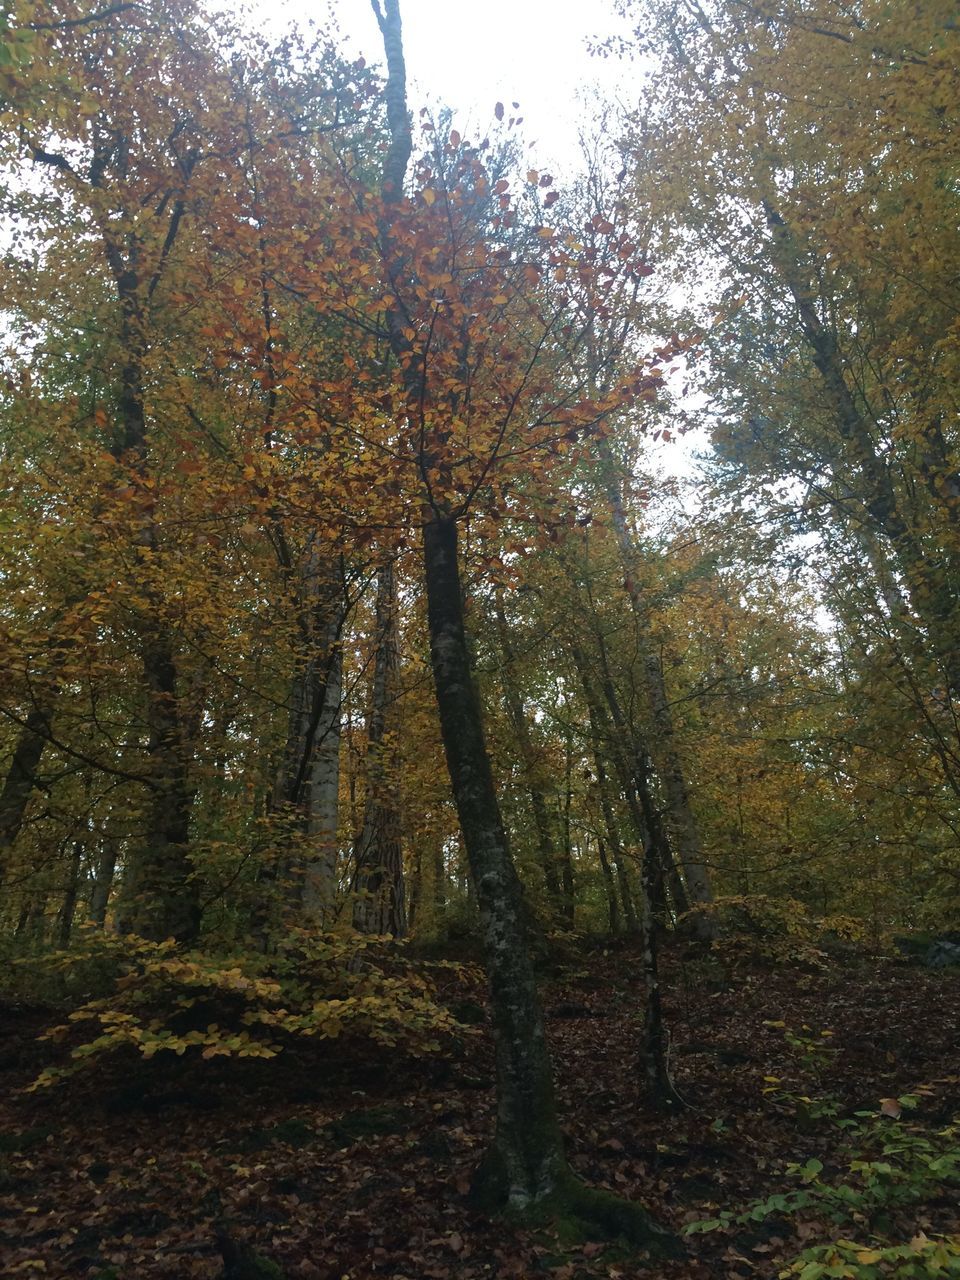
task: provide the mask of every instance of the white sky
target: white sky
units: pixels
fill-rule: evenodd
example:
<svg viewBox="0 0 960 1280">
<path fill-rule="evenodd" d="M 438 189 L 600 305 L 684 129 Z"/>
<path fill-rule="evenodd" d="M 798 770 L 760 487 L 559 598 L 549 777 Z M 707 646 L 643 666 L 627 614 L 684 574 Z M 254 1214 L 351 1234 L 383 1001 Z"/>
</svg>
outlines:
<svg viewBox="0 0 960 1280">
<path fill-rule="evenodd" d="M 483 0 L 470 5 L 451 0 L 400 0 L 411 107 L 448 105 L 455 110 L 462 134 L 476 137 L 492 123 L 495 103 L 502 100 L 510 114 L 511 102 L 518 101 L 524 121 L 523 134 L 540 166 L 575 163 L 579 152 L 578 131 L 590 113 L 577 97 L 595 85 L 612 97 L 621 82 L 629 100 L 629 78 L 637 73 L 627 63 L 590 56 L 586 43 L 627 29 L 614 12 L 613 0 L 585 4 L 575 0 Z M 314 18 L 320 22 L 327 7 L 335 15 L 350 53 L 362 54 L 370 64 L 383 61 L 380 36 L 369 0 L 322 0 L 312 5 L 301 0 L 283 0 L 272 12 L 276 20 Z"/>
<path fill-rule="evenodd" d="M 530 166 L 568 176 L 580 165 L 580 130 L 589 137 L 594 95 L 632 105 L 641 70 L 635 61 L 591 55 L 588 46 L 616 35 L 630 36 L 630 26 L 616 14 L 613 0 L 479 0 L 471 5 L 449 0 L 400 0 L 410 108 L 450 106 L 455 112 L 457 127 L 464 136 L 478 141 L 494 121 L 494 105 L 502 100 L 508 113 L 524 117 L 520 134 L 527 146 Z M 257 0 L 259 10 L 273 30 L 312 19 L 322 26 L 331 14 L 342 35 L 341 46 L 348 57 L 363 55 L 370 64 L 383 63 L 381 36 L 369 0 Z M 660 476 L 688 477 L 695 469 L 693 453 L 705 445 L 700 432 L 668 443 L 649 441 L 643 465 Z"/>
</svg>

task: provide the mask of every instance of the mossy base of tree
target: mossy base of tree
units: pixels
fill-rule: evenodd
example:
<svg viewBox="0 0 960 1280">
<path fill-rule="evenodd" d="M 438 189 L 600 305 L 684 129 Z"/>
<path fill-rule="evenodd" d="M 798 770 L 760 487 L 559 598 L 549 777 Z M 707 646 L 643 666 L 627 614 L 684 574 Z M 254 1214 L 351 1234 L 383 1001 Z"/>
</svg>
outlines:
<svg viewBox="0 0 960 1280">
<path fill-rule="evenodd" d="M 222 1280 L 286 1280 L 286 1274 L 278 1264 L 258 1253 L 248 1246 L 236 1240 L 224 1224 L 218 1224 L 215 1230 L 217 1245 L 223 1259 Z"/>
<path fill-rule="evenodd" d="M 588 1241 L 620 1241 L 636 1249 L 644 1250 L 657 1259 L 682 1257 L 685 1251 L 679 1238 L 661 1224 L 641 1205 L 610 1192 L 586 1186 L 567 1169 L 549 1194 L 522 1205 L 510 1204 L 505 1163 L 494 1147 L 485 1157 L 476 1171 L 471 1189 L 471 1200 L 478 1209 L 491 1215 L 500 1215 L 512 1224 L 525 1227 L 541 1227 L 553 1229 L 564 1244 L 571 1245 Z"/>
</svg>

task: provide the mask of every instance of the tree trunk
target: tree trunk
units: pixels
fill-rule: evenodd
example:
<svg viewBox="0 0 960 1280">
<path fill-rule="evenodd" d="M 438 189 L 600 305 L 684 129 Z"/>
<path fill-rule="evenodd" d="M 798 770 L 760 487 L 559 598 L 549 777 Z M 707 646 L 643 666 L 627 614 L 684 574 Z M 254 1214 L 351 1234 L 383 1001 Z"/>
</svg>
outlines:
<svg viewBox="0 0 960 1280">
<path fill-rule="evenodd" d="M 361 932 L 399 937 L 406 932 L 400 817 L 396 789 L 394 754 L 388 730 L 388 722 L 393 717 L 398 688 L 398 649 L 396 593 L 393 564 L 389 563 L 382 567 L 378 576 L 376 611 L 376 648 L 372 694 L 368 719 L 366 789 L 363 826 L 355 848 L 357 897 L 354 907 L 354 926 Z"/>
<path fill-rule="evenodd" d="M 323 694 L 322 711 L 318 725 L 306 793 L 306 812 L 307 856 L 302 860 L 300 875 L 300 901 L 305 919 L 311 923 L 328 924 L 334 913 L 338 889 L 338 852 L 340 763 L 342 727 L 343 657 L 339 636 L 343 617 L 338 617 L 336 624 L 337 634 L 328 664 Z"/>
<path fill-rule="evenodd" d="M 639 836 L 647 828 L 642 854 L 639 929 L 642 951 L 642 969 L 645 985 L 645 1015 L 641 1043 L 641 1060 L 647 1095 L 655 1106 L 664 1108 L 681 1104 L 669 1072 L 667 1032 L 663 1020 L 659 976 L 659 959 L 653 905 L 657 892 L 656 885 L 659 848 L 665 841 L 657 813 L 652 804 L 642 766 L 637 763 L 638 752 L 634 749 L 630 762 L 616 743 L 629 741 L 626 724 L 608 670 L 604 670 L 602 684 L 613 725 L 612 733 L 582 650 L 574 643 L 572 651 L 597 730 L 610 744 L 630 813 Z"/>
<path fill-rule="evenodd" d="M 960 695 L 960 614 L 956 574 L 950 572 L 951 557 L 942 545 L 929 554 L 926 536 L 904 517 L 886 461 L 878 452 L 867 421 L 847 383 L 843 358 L 835 334 L 823 323 L 816 309 L 814 289 L 800 268 L 793 233 L 769 198 L 761 201 L 771 236 L 772 260 L 796 306 L 802 332 L 831 403 L 839 431 L 850 452 L 850 460 L 860 474 L 864 511 L 875 528 L 890 542 L 908 590 L 910 602 L 927 629 L 933 651 L 943 669 L 951 696 Z M 933 498 L 955 529 L 957 520 L 957 495 L 951 490 L 932 485 Z M 935 429 L 927 430 L 927 448 L 941 449 Z M 944 457 L 943 475 L 950 473 L 949 460 Z M 930 465 L 921 461 L 921 473 Z"/>
<path fill-rule="evenodd" d="M 456 518 L 431 503 L 422 534 L 432 668 L 444 750 L 478 904 L 490 990 L 497 1066 L 497 1125 L 483 1183 L 490 1199 L 517 1209 L 554 1207 L 603 1226 L 608 1235 L 622 1234 L 661 1252 L 673 1251 L 677 1242 L 636 1205 L 582 1186 L 572 1175 L 566 1162 L 556 1113 L 551 1066 L 528 945 L 520 883 L 509 851 L 484 738 L 480 703 L 471 668 L 464 623 Z M 398 0 L 372 0 L 387 58 L 386 102 L 390 144 L 383 168 L 381 234 L 388 277 L 398 295 L 403 288 L 404 258 L 395 236 L 396 205 L 400 202 L 411 142 Z M 415 415 L 427 397 L 426 367 L 412 356 L 400 301 L 388 308 L 387 327 L 393 354 L 401 368 L 411 413 Z"/>
<path fill-rule="evenodd" d="M 144 592 L 151 611 L 138 621 L 143 676 L 147 701 L 148 747 L 151 783 L 145 837 L 131 857 L 124 884 L 122 929 L 156 942 L 171 937 L 182 943 L 192 943 L 199 933 L 201 915 L 198 886 L 189 853 L 190 821 L 193 798 L 188 776 L 189 744 L 183 725 L 177 687 L 177 667 L 173 639 L 164 617 L 164 601 L 152 583 L 158 550 L 153 491 L 145 484 L 142 489 L 142 512 L 133 545 L 145 581 Z M 144 285 L 138 278 L 136 240 L 132 240 L 126 261 L 112 231 L 104 230 L 106 253 L 113 271 L 121 309 L 121 345 L 124 353 L 119 400 L 122 440 L 120 458 L 139 485 L 147 479 L 147 431 L 144 398 L 144 364 L 147 352 L 144 324 Z"/>
<path fill-rule="evenodd" d="M 705 863 L 699 829 L 691 804 L 684 770 L 678 753 L 672 712 L 666 690 L 659 656 L 652 647 L 647 631 L 649 625 L 646 607 L 636 580 L 636 549 L 627 522 L 616 463 L 607 441 L 599 443 L 603 476 L 613 525 L 635 621 L 637 641 L 654 735 L 651 751 L 666 798 L 668 826 L 674 837 L 676 851 L 683 869 L 688 896 L 694 904 L 712 902 L 713 896 L 708 870 Z M 698 927 L 706 937 L 712 934 L 711 917 L 703 915 Z"/>
<path fill-rule="evenodd" d="M 332 919 L 337 892 L 340 755 L 343 692 L 341 636 L 347 612 L 341 570 L 308 555 L 300 588 L 302 604 L 301 628 L 304 644 L 292 682 L 283 759 L 269 804 L 270 815 L 279 820 L 279 845 L 272 863 L 261 868 L 258 878 L 260 892 L 254 907 L 252 929 L 262 951 L 270 948 L 272 932 L 286 915 L 296 922 L 324 925 Z"/>
<path fill-rule="evenodd" d="M 19 732 L 0 798 L 0 884 L 5 876 L 7 857 L 21 830 L 36 783 L 37 773 L 47 741 L 47 715 L 43 708 L 35 707 L 29 713 Z"/>
<path fill-rule="evenodd" d="M 72 849 L 63 901 L 58 915 L 57 944 L 60 948 L 66 948 L 69 944 L 78 898 L 81 865 L 85 847 L 81 841 L 77 840 L 72 843 Z"/>
<path fill-rule="evenodd" d="M 558 1189 L 566 1173 L 542 1015 L 529 956 L 520 884 L 509 852 L 483 733 L 480 704 L 470 665 L 464 623 L 455 520 L 435 517 L 424 529 L 424 556 L 432 664 L 443 743 L 462 832 L 479 906 L 487 969 L 491 985 L 498 1077 L 498 1106 L 495 1152 L 508 1203 L 517 1207 L 547 1198 Z"/>
<path fill-rule="evenodd" d="M 151 762 L 151 796 L 147 811 L 145 838 L 133 856 L 124 883 L 122 932 L 132 932 L 155 942 L 172 937 L 178 942 L 188 944 L 196 940 L 200 925 L 199 893 L 189 852 L 190 822 L 193 796 L 188 777 L 188 747 L 183 734 L 177 694 L 176 664 L 169 640 L 163 628 L 148 619 L 142 638 L 143 669 L 147 691 L 148 754 Z"/>
<path fill-rule="evenodd" d="M 598 711 L 594 703 L 591 688 L 581 669 L 581 676 L 590 724 L 591 748 L 594 760 L 600 804 L 608 843 L 616 872 L 621 902 L 628 932 L 637 933 L 640 927 L 635 908 L 622 846 L 619 824 L 612 804 L 600 730 Z M 577 665 L 583 662 L 582 654 Z"/>
<path fill-rule="evenodd" d="M 575 890 L 571 827 L 573 748 L 572 733 L 568 728 L 565 745 L 565 784 L 563 801 L 561 859 L 560 865 L 562 896 L 562 919 L 567 928 L 573 929 L 575 921 Z"/>
<path fill-rule="evenodd" d="M 552 912 L 562 917 L 564 913 L 564 899 L 558 867 L 558 858 L 538 764 L 521 695 L 514 677 L 515 656 L 499 591 L 496 602 L 496 615 L 503 660 L 500 673 L 508 715 L 517 746 L 534 817 L 539 859 Z"/>
<path fill-rule="evenodd" d="M 117 842 L 113 837 L 104 836 L 100 853 L 97 861 L 90 903 L 90 919 L 102 929 L 105 924 L 107 909 L 115 873 L 117 857 Z"/>
<path fill-rule="evenodd" d="M 616 937 L 620 931 L 620 921 L 619 906 L 612 871 L 606 853 L 603 837 L 598 835 L 597 840 L 598 859 L 600 863 L 608 905 L 609 930 L 612 936 Z"/>
</svg>

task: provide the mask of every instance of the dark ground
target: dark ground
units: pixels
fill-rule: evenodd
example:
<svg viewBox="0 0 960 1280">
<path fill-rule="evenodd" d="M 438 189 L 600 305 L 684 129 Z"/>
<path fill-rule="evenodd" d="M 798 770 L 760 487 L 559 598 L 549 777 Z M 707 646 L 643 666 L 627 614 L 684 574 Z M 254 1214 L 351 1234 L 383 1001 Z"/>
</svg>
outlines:
<svg viewBox="0 0 960 1280">
<path fill-rule="evenodd" d="M 776 1219 L 689 1238 L 687 1260 L 655 1265 L 613 1243 L 558 1240 L 550 1230 L 524 1231 L 486 1219 L 470 1207 L 470 1178 L 493 1128 L 492 1053 L 484 1029 L 452 1058 L 399 1059 L 354 1042 L 315 1044 L 270 1061 L 192 1063 L 161 1054 L 151 1062 L 99 1063 L 85 1077 L 39 1094 L 19 1095 L 50 1053 L 35 1037 L 53 1017 L 38 1010 L 0 1009 L 0 1080 L 8 1097 L 0 1109 L 0 1276 L 184 1279 L 225 1275 L 215 1224 L 226 1223 L 232 1245 L 253 1247 L 295 1277 L 317 1280 L 525 1277 L 708 1280 L 715 1277 L 771 1278 L 807 1244 L 852 1233 L 815 1218 Z M 960 1113 L 960 974 L 870 958 L 839 960 L 824 972 L 747 969 L 730 978 L 709 961 L 684 959 L 676 947 L 666 957 L 667 1007 L 676 1080 L 691 1109 L 667 1118 L 650 1114 L 638 1093 L 636 959 L 629 949 L 584 951 L 544 988 L 571 1164 L 585 1179 L 643 1203 L 672 1228 L 798 1185 L 783 1172 L 787 1162 L 821 1158 L 827 1175 L 838 1168 L 839 1130 L 777 1094 L 838 1097 L 842 1116 L 929 1085 L 911 1119 L 932 1133 Z M 960 1231 L 956 1193 L 944 1190 L 887 1223 L 891 1238 Z M 813 1064 L 768 1021 L 779 1021 L 830 1048 Z M 477 979 L 449 977 L 444 997 L 454 1002 L 478 997 Z"/>
</svg>

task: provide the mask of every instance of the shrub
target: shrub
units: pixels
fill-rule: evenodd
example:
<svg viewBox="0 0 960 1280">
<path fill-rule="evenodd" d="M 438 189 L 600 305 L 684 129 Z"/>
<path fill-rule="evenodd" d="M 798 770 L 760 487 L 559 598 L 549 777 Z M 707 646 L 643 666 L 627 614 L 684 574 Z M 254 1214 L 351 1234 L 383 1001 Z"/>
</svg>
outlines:
<svg viewBox="0 0 960 1280">
<path fill-rule="evenodd" d="M 90 999 L 70 1013 L 67 1022 L 46 1032 L 42 1038 L 56 1044 L 66 1041 L 73 1028 L 92 1023 L 96 1034 L 67 1050 L 67 1063 L 46 1067 L 29 1088 L 51 1085 L 110 1053 L 133 1047 L 147 1060 L 158 1053 L 195 1053 L 202 1059 L 226 1056 L 269 1058 L 275 1056 L 293 1038 L 331 1039 L 350 1032 L 390 1046 L 400 1045 L 423 1052 L 438 1051 L 443 1037 L 467 1032 L 435 998 L 431 971 L 438 967 L 409 963 L 395 945 L 388 951 L 382 942 L 360 936 L 319 936 L 296 933 L 273 956 L 221 955 L 179 951 L 173 942 L 154 943 L 133 937 L 90 936 L 85 947 L 47 958 L 45 965 L 51 970 L 113 972 L 112 987 L 106 995 Z"/>
</svg>

